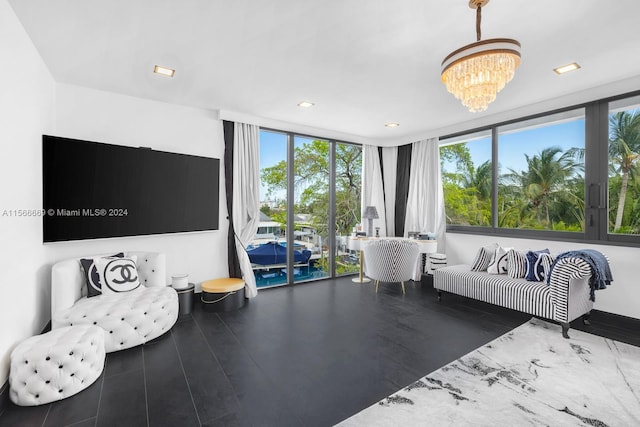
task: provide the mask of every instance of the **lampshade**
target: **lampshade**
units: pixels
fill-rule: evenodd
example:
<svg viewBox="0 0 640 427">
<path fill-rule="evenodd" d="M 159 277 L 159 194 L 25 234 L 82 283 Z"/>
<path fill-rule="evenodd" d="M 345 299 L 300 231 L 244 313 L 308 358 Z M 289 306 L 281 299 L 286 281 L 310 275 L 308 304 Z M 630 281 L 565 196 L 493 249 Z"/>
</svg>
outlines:
<svg viewBox="0 0 640 427">
<path fill-rule="evenodd" d="M 521 61 L 520 44 L 517 40 L 502 38 L 490 39 L 481 41 L 481 10 L 490 0 L 470 0 L 469 7 L 477 9 L 476 25 L 477 41 L 454 51 L 443 60 L 441 78 L 447 90 L 457 98 L 472 112 L 478 112 L 486 110 L 489 104 L 495 100 L 497 95 L 514 76 L 515 72 Z"/>
<path fill-rule="evenodd" d="M 377 219 L 379 218 L 377 210 L 375 206 L 367 206 L 363 215 L 364 218 L 369 219 Z"/>
</svg>

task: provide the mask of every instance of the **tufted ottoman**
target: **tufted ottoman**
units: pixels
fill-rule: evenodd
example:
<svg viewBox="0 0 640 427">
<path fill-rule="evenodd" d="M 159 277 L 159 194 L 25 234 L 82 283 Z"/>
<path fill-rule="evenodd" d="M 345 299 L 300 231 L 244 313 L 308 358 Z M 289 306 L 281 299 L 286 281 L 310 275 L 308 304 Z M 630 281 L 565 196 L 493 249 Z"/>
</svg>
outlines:
<svg viewBox="0 0 640 427">
<path fill-rule="evenodd" d="M 102 373 L 105 361 L 104 330 L 96 326 L 74 326 L 57 329 L 47 333 L 29 338 L 18 345 L 11 354 L 9 383 L 10 387 L 10 398 L 15 404 L 23 406 L 35 406 L 63 399 L 77 393 L 91 385 Z"/>
<path fill-rule="evenodd" d="M 52 329 L 68 326 L 85 325 L 97 325 L 106 331 L 104 340 L 106 352 L 118 351 L 139 345 L 151 340 L 169 331 L 177 319 L 179 310 L 177 293 L 172 287 L 147 287 L 142 286 L 134 291 L 116 294 L 102 295 L 90 298 L 82 298 L 71 307 L 65 310 L 59 311 L 52 316 Z"/>
</svg>

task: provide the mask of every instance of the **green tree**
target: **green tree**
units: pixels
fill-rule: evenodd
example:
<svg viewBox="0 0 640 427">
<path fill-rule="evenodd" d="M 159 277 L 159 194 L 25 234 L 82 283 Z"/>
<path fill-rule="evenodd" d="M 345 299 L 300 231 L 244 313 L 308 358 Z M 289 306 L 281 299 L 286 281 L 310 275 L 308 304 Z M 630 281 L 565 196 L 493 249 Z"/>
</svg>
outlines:
<svg viewBox="0 0 640 427">
<path fill-rule="evenodd" d="M 636 180 L 638 167 L 638 161 L 640 150 L 640 115 L 637 111 L 633 112 L 622 111 L 614 114 L 610 117 L 609 148 L 609 160 L 611 168 L 611 172 L 621 176 L 621 180 L 618 200 L 618 204 L 614 226 L 614 232 L 618 232 L 622 225 L 627 193 L 629 185 L 629 179 Z"/>
<path fill-rule="evenodd" d="M 300 213 L 311 213 L 311 224 L 326 238 L 328 234 L 329 192 L 329 155 L 330 145 L 327 141 L 313 140 L 294 148 L 294 192 L 296 201 L 295 212 Z M 348 234 L 356 223 L 360 222 L 360 208 L 362 151 L 361 147 L 348 144 L 336 144 L 336 231 L 341 234 Z M 270 167 L 266 167 L 261 170 L 262 183 L 266 186 L 268 194 L 287 189 L 286 162 L 284 160 Z"/>
<path fill-rule="evenodd" d="M 521 195 L 526 199 L 535 213 L 536 221 L 544 224 L 545 228 L 551 229 L 551 205 L 561 200 L 571 197 L 566 184 L 569 180 L 573 179 L 582 166 L 576 159 L 577 150 L 569 150 L 564 153 L 560 147 L 549 147 L 544 149 L 539 153 L 532 156 L 525 154 L 527 169 L 523 171 L 516 171 L 509 168 L 510 173 L 504 175 L 500 178 L 507 184 L 515 184 L 521 191 L 513 191 L 516 196 Z M 523 205 L 519 203 L 519 207 L 521 210 Z"/>
</svg>

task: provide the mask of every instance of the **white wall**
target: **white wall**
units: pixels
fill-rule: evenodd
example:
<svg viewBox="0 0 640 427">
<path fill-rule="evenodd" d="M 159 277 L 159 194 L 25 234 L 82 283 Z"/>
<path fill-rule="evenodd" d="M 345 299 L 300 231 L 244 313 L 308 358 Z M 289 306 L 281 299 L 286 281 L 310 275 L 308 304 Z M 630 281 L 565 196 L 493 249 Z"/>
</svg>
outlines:
<svg viewBox="0 0 640 427">
<path fill-rule="evenodd" d="M 58 84 L 56 95 L 56 124 L 55 135 L 65 137 L 130 146 L 144 146 L 159 150 L 212 157 L 221 159 L 219 230 L 207 232 L 170 234 L 47 244 L 44 249 L 49 263 L 62 259 L 84 255 L 136 250 L 152 250 L 166 253 L 168 281 L 173 273 L 188 273 L 192 282 L 198 283 L 208 279 L 228 276 L 226 243 L 227 223 L 226 201 L 224 193 L 224 167 L 223 163 L 224 149 L 222 122 L 218 120 L 216 112 L 180 106 L 142 99 L 65 84 Z"/>
<path fill-rule="evenodd" d="M 0 0 L 0 55 L 3 59 L 0 69 L 0 243 L 0 332 L 0 387 L 8 376 L 9 356 L 16 343 L 29 336 L 39 333 L 48 321 L 49 290 L 45 251 L 42 244 L 41 217 L 14 217 L 10 211 L 40 209 L 42 205 L 41 180 L 41 134 L 52 131 L 54 123 L 55 84 L 49 72 L 6 0 Z"/>
<path fill-rule="evenodd" d="M 596 291 L 596 299 L 594 309 L 640 319 L 640 287 L 638 283 L 638 263 L 640 259 L 640 248 L 618 246 L 592 245 L 551 241 L 510 238 L 453 233 L 447 233 L 446 250 L 449 265 L 464 263 L 471 264 L 478 249 L 482 246 L 495 242 L 504 247 L 513 247 L 520 250 L 532 249 L 536 250 L 548 248 L 553 254 L 570 250 L 587 248 L 597 250 L 609 256 L 614 281 L 607 289 Z"/>
<path fill-rule="evenodd" d="M 159 235 L 48 244 L 42 244 L 42 222 L 40 217 L 19 217 L 3 216 L 4 211 L 23 209 L 37 210 L 42 208 L 41 137 L 45 134 L 132 146 L 146 146 L 159 150 L 213 157 L 223 159 L 224 149 L 222 126 L 215 112 L 173 105 L 63 84 L 56 84 L 6 0 L 0 0 L 0 55 L 7 60 L 0 69 L 0 226 L 0 319 L 0 385 L 7 380 L 10 353 L 17 343 L 40 332 L 50 319 L 50 268 L 58 260 L 86 255 L 137 250 L 161 251 L 167 254 L 167 274 L 188 273 L 192 282 L 228 276 L 226 256 L 226 203 L 224 193 L 224 166 L 221 161 L 219 231 Z"/>
</svg>

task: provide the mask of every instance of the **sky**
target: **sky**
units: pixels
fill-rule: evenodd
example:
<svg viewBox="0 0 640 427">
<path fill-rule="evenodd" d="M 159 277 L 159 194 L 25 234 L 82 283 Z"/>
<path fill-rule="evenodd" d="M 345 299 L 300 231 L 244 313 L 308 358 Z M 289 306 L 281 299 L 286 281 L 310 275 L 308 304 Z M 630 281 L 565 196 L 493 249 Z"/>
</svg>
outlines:
<svg viewBox="0 0 640 427">
<path fill-rule="evenodd" d="M 285 134 L 260 130 L 260 168 L 270 167 L 287 158 L 287 135 Z M 286 191 L 282 190 L 275 193 L 267 198 L 267 188 L 261 184 L 260 200 L 264 201 L 268 199 L 286 199 Z M 305 143 L 313 141 L 315 139 L 306 137 L 294 136 L 294 147 L 299 147 Z"/>
<path fill-rule="evenodd" d="M 558 145 L 564 152 L 573 147 L 584 148 L 585 128 L 584 117 L 552 125 L 508 132 L 499 132 L 498 161 L 501 167 L 500 173 L 508 173 L 508 168 L 520 171 L 526 169 L 526 163 L 525 154 L 532 156 L 539 153 L 545 148 Z M 491 141 L 490 137 L 472 141 L 467 144 L 475 167 L 491 159 Z M 455 164 L 445 161 L 444 170 L 451 172 L 455 171 Z"/>
</svg>

